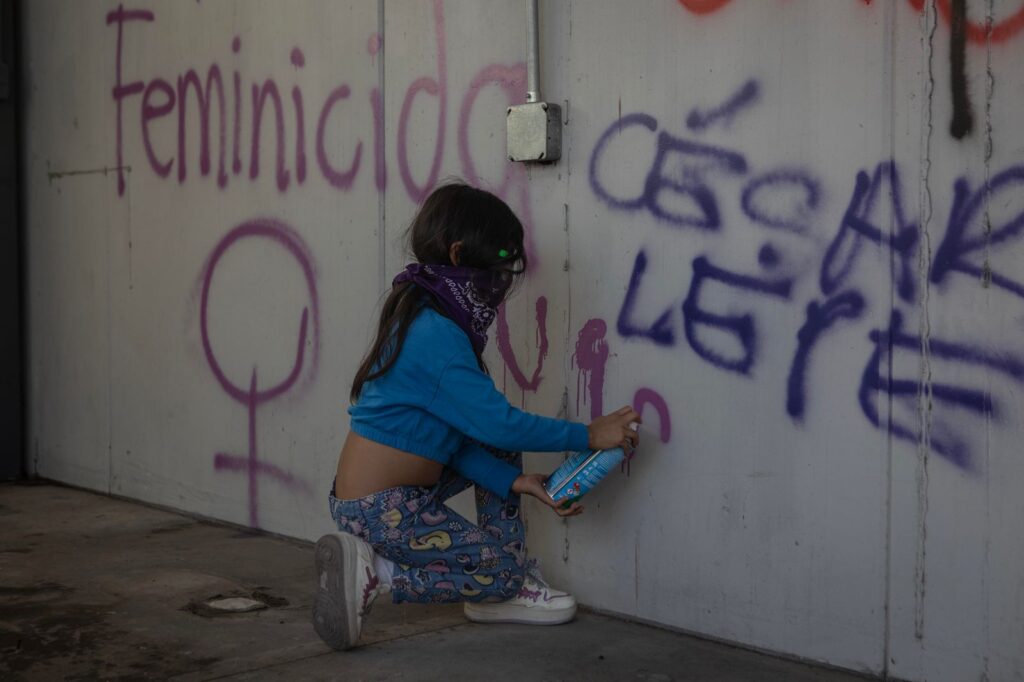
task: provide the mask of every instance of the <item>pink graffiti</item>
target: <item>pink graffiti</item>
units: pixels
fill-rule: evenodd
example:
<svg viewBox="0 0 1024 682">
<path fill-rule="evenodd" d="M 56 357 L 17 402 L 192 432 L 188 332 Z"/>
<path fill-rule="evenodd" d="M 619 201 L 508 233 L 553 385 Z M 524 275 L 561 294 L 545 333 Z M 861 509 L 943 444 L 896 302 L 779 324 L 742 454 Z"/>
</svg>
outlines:
<svg viewBox="0 0 1024 682">
<path fill-rule="evenodd" d="M 478 96 L 486 86 L 496 85 L 504 91 L 509 105 L 519 103 L 526 86 L 526 64 L 519 63 L 514 65 L 493 64 L 484 67 L 472 79 L 461 104 L 458 127 L 458 146 L 463 175 L 467 182 L 480 186 L 486 183 L 478 171 L 472 155 L 469 139 L 470 119 Z M 501 186 L 488 189 L 512 204 L 513 194 L 517 192 L 518 214 L 524 225 L 525 233 L 525 249 L 529 265 L 536 265 L 537 257 L 532 241 L 532 214 L 528 178 L 523 164 L 507 163 Z"/>
<path fill-rule="evenodd" d="M 671 439 L 671 418 L 668 406 L 664 398 L 651 388 L 641 388 L 636 391 L 632 404 L 634 409 L 642 418 L 645 406 L 650 405 L 658 413 L 659 425 L 659 438 L 662 443 L 668 443 Z M 629 475 L 631 462 L 637 451 L 628 451 L 621 467 L 623 472 Z"/>
<path fill-rule="evenodd" d="M 504 91 L 509 105 L 518 102 L 525 87 L 525 64 L 510 65 L 493 64 L 483 67 L 472 79 L 461 103 L 458 126 L 458 146 L 463 175 L 467 182 L 479 186 L 487 184 L 479 172 L 472 155 L 469 139 L 470 120 L 477 98 L 485 87 L 495 85 Z M 498 348 L 506 367 L 521 390 L 534 392 L 538 390 L 542 380 L 541 374 L 548 347 L 546 324 L 547 310 L 547 298 L 541 295 L 536 302 L 538 364 L 531 377 L 527 378 L 513 350 L 505 306 L 499 309 L 496 334 Z M 532 243 L 532 216 L 528 180 L 521 164 L 507 163 L 501 185 L 490 189 L 507 202 L 515 195 L 519 215 L 524 224 L 525 236 L 525 248 L 530 266 L 536 266 L 536 258 Z"/>
<path fill-rule="evenodd" d="M 492 64 L 481 69 L 470 82 L 460 108 L 458 131 L 458 148 L 464 176 L 467 182 L 476 185 L 482 184 L 484 180 L 478 171 L 472 155 L 469 139 L 470 118 L 478 96 L 486 86 L 496 85 L 505 91 L 509 104 L 517 103 L 525 83 L 525 65 L 521 64 L 509 66 L 498 64 Z M 500 196 L 508 196 L 510 185 L 521 166 L 509 163 L 506 167 L 502 185 L 492 190 Z"/>
<path fill-rule="evenodd" d="M 302 185 L 306 176 L 305 118 L 304 107 L 301 89 L 297 85 L 292 88 L 292 97 L 296 115 L 296 182 Z M 305 58 L 303 52 L 296 46 L 291 53 L 291 61 L 296 70 L 300 69 L 305 66 Z M 317 153 L 323 148 L 323 141 L 318 141 Z"/>
<path fill-rule="evenodd" d="M 330 187 L 350 192 L 361 173 L 364 141 L 357 138 L 347 159 L 334 158 L 328 130 L 355 128 L 348 122 L 362 113 L 354 110 L 355 93 L 345 81 L 331 87 L 318 106 L 310 106 L 301 84 L 284 84 L 273 78 L 250 78 L 239 69 L 244 45 L 237 34 L 230 39 L 230 66 L 215 61 L 207 66 L 204 79 L 202 68 L 190 68 L 176 76 L 139 78 L 125 82 L 125 70 L 136 63 L 123 55 L 124 32 L 134 21 L 157 22 L 156 13 L 146 10 L 125 10 L 123 6 L 107 15 L 107 24 L 117 27 L 114 97 L 117 120 L 114 138 L 118 161 L 118 195 L 125 193 L 124 145 L 131 132 L 122 124 L 133 97 L 139 95 L 139 131 L 148 168 L 159 178 L 168 178 L 175 169 L 179 184 L 189 178 L 187 148 L 198 146 L 198 175 L 206 177 L 214 173 L 211 162 L 216 154 L 216 185 L 225 190 L 231 180 L 244 174 L 253 182 L 265 174 L 263 156 L 271 155 L 275 185 L 282 194 L 307 182 L 307 157 L 316 158 L 315 169 Z M 418 77 L 406 88 L 399 116 L 395 146 L 402 184 L 411 201 L 421 202 L 436 184 L 443 164 L 449 116 L 446 31 L 442 0 L 433 0 L 432 9 L 436 51 L 436 75 Z M 468 125 L 479 92 L 493 84 L 505 92 L 509 104 L 520 102 L 525 86 L 525 66 L 493 64 L 478 71 L 463 97 L 458 130 L 459 152 L 470 183 L 483 184 L 469 150 Z M 433 153 L 425 179 L 416 178 L 410 165 L 411 143 L 416 134 L 410 130 L 413 109 L 420 94 L 438 99 L 437 127 L 433 136 Z M 497 193 L 514 207 L 526 227 L 526 254 L 534 266 L 539 260 L 532 243 L 532 219 L 527 176 L 520 164 L 507 164 Z M 380 192 L 386 189 L 387 169 L 383 87 L 379 81 L 366 92 L 373 129 L 374 184 Z M 163 119 L 177 120 L 177 139 L 165 149 L 158 149 L 160 138 L 153 134 Z M 292 45 L 286 53 L 295 74 L 301 77 L 308 61 L 301 47 Z M 374 63 L 383 48 L 383 38 L 375 32 L 368 37 L 366 52 Z M 198 135 L 188 129 L 198 121 Z M 198 116 L 189 116 L 188 107 L 194 107 Z M 292 139 L 294 149 L 285 149 Z"/>
<path fill-rule="evenodd" d="M 422 77 L 413 82 L 407 90 L 400 113 L 397 144 L 399 168 L 402 179 L 409 196 L 417 203 L 423 201 L 436 183 L 440 170 L 444 147 L 447 109 L 447 89 L 446 44 L 442 0 L 434 0 L 433 7 L 437 47 L 437 62 L 438 78 Z M 437 97 L 439 105 L 438 122 L 433 160 L 427 180 L 422 186 L 415 184 L 408 161 L 408 124 L 413 102 L 420 90 Z"/>
<path fill-rule="evenodd" d="M 118 194 L 123 195 L 125 186 L 122 139 L 123 121 L 121 101 L 126 97 L 143 91 L 146 85 L 141 81 L 134 81 L 128 84 L 123 84 L 122 71 L 123 29 L 126 21 L 142 21 L 151 22 L 155 20 L 155 16 L 152 12 L 144 10 L 125 10 L 123 5 L 119 5 L 117 10 L 109 12 L 106 16 L 106 25 L 117 24 L 115 80 L 115 84 L 112 90 L 112 96 L 116 103 L 116 131 L 117 135 L 116 154 Z"/>
<path fill-rule="evenodd" d="M 241 174 L 242 164 L 240 149 L 241 129 L 241 74 L 236 70 L 233 75 L 234 97 L 233 139 L 232 144 L 233 153 L 232 170 L 235 175 Z M 236 35 L 233 39 L 231 48 L 234 54 L 239 54 L 241 47 L 241 42 L 240 37 Z"/>
<path fill-rule="evenodd" d="M 275 116 L 276 144 L 276 180 L 279 191 L 283 192 L 289 187 L 290 175 L 285 157 L 285 125 L 282 101 L 276 83 L 271 79 L 267 79 L 262 86 L 254 83 L 252 87 L 253 131 L 251 141 L 249 178 L 256 179 L 260 174 L 260 167 L 261 131 L 264 108 L 268 99 L 272 103 Z M 181 158 L 178 164 L 184 164 L 185 160 Z M 183 136 L 184 131 L 180 130 L 179 137 Z"/>
<path fill-rule="evenodd" d="M 658 414 L 659 420 L 659 438 L 662 443 L 668 443 L 671 438 L 671 419 L 669 410 L 665 399 L 658 393 L 652 389 L 648 388 L 639 388 L 634 397 L 633 406 L 636 411 L 643 416 L 643 410 L 646 405 L 652 406 Z"/>
<path fill-rule="evenodd" d="M 200 315 L 201 340 L 208 365 L 221 387 L 231 398 L 248 408 L 248 450 L 246 455 L 233 455 L 219 452 L 214 455 L 214 466 L 217 471 L 246 472 L 248 476 L 249 520 L 251 526 L 258 527 L 258 482 L 260 475 L 266 475 L 288 488 L 303 493 L 311 493 L 309 485 L 276 465 L 259 460 L 257 446 L 257 407 L 288 392 L 297 382 L 304 366 L 307 337 L 311 337 L 312 355 L 309 363 L 311 376 L 316 373 L 319 330 L 318 301 L 312 257 L 305 243 L 294 230 L 281 222 L 269 219 L 263 219 L 246 222 L 231 230 L 216 246 L 206 263 L 202 276 Z M 261 390 L 258 385 L 257 366 L 253 366 L 247 389 L 238 386 L 226 375 L 216 357 L 210 339 L 208 321 L 208 301 L 214 274 L 221 259 L 230 248 L 241 241 L 250 238 L 266 239 L 281 247 L 293 256 L 301 268 L 305 278 L 311 303 L 302 310 L 295 361 L 292 369 L 286 378 L 275 386 Z"/>
<path fill-rule="evenodd" d="M 576 413 L 580 413 L 580 400 L 582 395 L 584 405 L 589 399 L 591 420 L 603 414 L 603 395 L 605 371 L 610 350 L 606 341 L 607 326 L 604 320 L 596 318 L 585 323 L 579 333 L 572 360 L 578 371 L 577 388 Z"/>
<path fill-rule="evenodd" d="M 321 112 L 317 126 L 317 160 L 321 171 L 328 183 L 337 189 L 347 189 L 351 187 L 358 172 L 362 154 L 362 141 L 358 142 L 351 165 L 346 171 L 339 171 L 333 167 L 327 155 L 325 143 L 325 133 L 327 121 L 332 109 L 336 103 L 349 97 L 350 89 L 348 85 L 343 84 L 330 93 Z"/>
<path fill-rule="evenodd" d="M 504 304 L 498 309 L 496 339 L 499 351 L 504 360 L 516 383 L 524 391 L 536 391 L 539 387 L 542 380 L 541 374 L 549 345 L 546 326 L 547 310 L 547 298 L 541 295 L 537 300 L 535 305 L 537 329 L 537 344 L 538 348 L 537 365 L 529 380 L 525 375 L 517 360 L 511 345 L 510 332 Z"/>
<path fill-rule="evenodd" d="M 231 173 L 237 177 L 243 173 L 243 113 L 248 114 L 251 131 L 248 148 L 249 180 L 261 177 L 261 151 L 264 145 L 263 123 L 265 118 L 272 118 L 267 136 L 273 135 L 274 172 L 277 189 L 284 194 L 293 183 L 289 159 L 294 163 L 294 185 L 303 185 L 307 177 L 306 99 L 299 84 L 291 86 L 291 107 L 287 106 L 281 94 L 289 91 L 272 78 L 251 81 L 251 105 L 245 108 L 242 73 L 236 68 L 231 70 L 230 96 L 224 87 L 228 71 L 215 62 L 208 66 L 204 82 L 200 69 L 189 69 L 174 78 L 155 77 L 124 81 L 125 62 L 123 48 L 125 26 L 133 22 L 156 23 L 156 14 L 148 10 L 126 10 L 121 6 L 106 15 L 106 25 L 116 25 L 115 83 L 112 92 L 116 111 L 115 138 L 118 195 L 122 196 L 126 190 L 125 172 L 131 169 L 124 164 L 125 106 L 130 98 L 141 94 L 139 106 L 139 131 L 149 168 L 160 178 L 168 178 L 177 164 L 177 181 L 183 184 L 188 176 L 188 101 L 191 90 L 198 111 L 199 133 L 199 174 L 204 177 L 211 175 L 211 146 L 217 146 L 216 185 L 223 189 L 230 183 L 226 160 L 229 143 L 231 148 Z M 340 190 L 350 190 L 359 171 L 362 140 L 358 141 L 354 155 L 346 167 L 329 156 L 325 130 L 332 117 L 336 117 L 351 93 L 349 86 L 343 82 L 330 91 L 319 108 L 310 112 L 317 124 L 314 153 L 318 168 L 327 183 Z M 379 86 L 367 94 L 374 119 L 375 178 L 378 190 L 383 190 L 386 174 L 384 166 L 383 106 Z M 161 154 L 155 144 L 151 128 L 161 120 L 177 111 L 177 154 Z M 301 73 L 307 58 L 299 47 L 293 46 L 287 54 L 295 73 Z M 241 53 L 242 41 L 235 35 L 230 45 L 233 58 Z M 427 188 L 435 182 L 440 159 L 437 154 Z M 286 152 L 285 145 L 294 132 L 294 153 Z M 375 58 L 374 45 L 379 49 L 381 41 L 370 38 L 371 58 Z M 421 78 L 414 86 L 435 93 Z M 443 41 L 443 25 L 438 24 L 439 36 Z M 439 66 L 444 67 L 442 52 Z"/>
<path fill-rule="evenodd" d="M 219 108 L 219 156 L 217 182 L 220 187 L 226 186 L 228 178 L 225 166 L 226 145 L 225 141 L 226 127 L 225 97 L 222 77 L 219 68 L 212 64 L 207 75 L 205 91 L 195 70 L 191 69 L 178 78 L 177 86 L 178 116 L 179 129 L 181 133 L 178 138 L 178 183 L 184 183 L 187 168 L 185 122 L 187 103 L 188 86 L 193 84 L 196 95 L 197 105 L 200 109 L 200 133 L 201 137 L 200 158 L 200 171 L 204 176 L 210 173 L 210 138 L 209 111 L 211 104 L 214 84 L 216 85 Z M 154 79 L 147 88 L 143 96 L 143 115 L 142 126 L 147 152 L 151 150 L 151 142 L 148 135 L 148 124 L 151 119 L 162 117 L 174 107 L 174 95 L 165 91 L 166 101 L 163 106 L 155 110 L 147 110 L 146 102 L 150 87 L 158 84 L 165 85 L 160 79 Z M 168 171 L 171 165 L 169 161 L 166 166 Z"/>
</svg>

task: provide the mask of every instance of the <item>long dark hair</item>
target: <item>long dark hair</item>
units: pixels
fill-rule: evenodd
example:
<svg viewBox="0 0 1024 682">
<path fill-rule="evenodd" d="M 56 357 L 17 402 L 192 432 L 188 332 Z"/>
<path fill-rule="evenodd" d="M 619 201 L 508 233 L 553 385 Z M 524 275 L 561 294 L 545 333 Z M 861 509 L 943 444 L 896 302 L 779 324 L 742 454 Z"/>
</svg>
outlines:
<svg viewBox="0 0 1024 682">
<path fill-rule="evenodd" d="M 436 188 L 421 206 L 407 231 L 407 237 L 412 254 L 420 264 L 450 265 L 450 249 L 455 242 L 462 242 L 458 255 L 458 265 L 483 269 L 501 268 L 510 272 L 517 279 L 526 269 L 523 226 L 507 204 L 492 193 L 458 182 L 452 182 Z M 444 314 L 431 298 L 409 281 L 393 286 L 383 305 L 375 339 L 356 373 L 351 389 L 350 401 L 357 402 L 364 383 L 384 375 L 393 367 L 403 346 L 411 323 L 423 308 L 429 306 Z M 504 257 L 499 254 L 503 249 L 510 255 Z M 481 357 L 478 361 L 484 369 Z"/>
</svg>

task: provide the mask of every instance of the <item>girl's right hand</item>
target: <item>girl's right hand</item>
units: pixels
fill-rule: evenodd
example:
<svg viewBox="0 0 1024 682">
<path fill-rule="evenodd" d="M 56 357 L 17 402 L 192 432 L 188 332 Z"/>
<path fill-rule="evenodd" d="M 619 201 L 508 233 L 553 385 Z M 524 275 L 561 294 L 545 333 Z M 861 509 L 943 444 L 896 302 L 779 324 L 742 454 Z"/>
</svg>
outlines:
<svg viewBox="0 0 1024 682">
<path fill-rule="evenodd" d="M 528 494 L 534 497 L 553 509 L 557 515 L 564 517 L 573 516 L 583 513 L 584 508 L 579 501 L 573 502 L 568 508 L 563 508 L 548 495 L 544 487 L 544 483 L 547 477 L 541 474 L 522 474 L 512 483 L 511 492 L 521 495 Z"/>
<path fill-rule="evenodd" d="M 622 447 L 627 450 L 636 448 L 639 442 L 639 432 L 629 427 L 634 423 L 638 424 L 642 422 L 640 415 L 631 406 L 625 406 L 610 414 L 596 418 L 588 425 L 589 447 L 593 449 L 608 449 L 616 447 Z"/>
</svg>

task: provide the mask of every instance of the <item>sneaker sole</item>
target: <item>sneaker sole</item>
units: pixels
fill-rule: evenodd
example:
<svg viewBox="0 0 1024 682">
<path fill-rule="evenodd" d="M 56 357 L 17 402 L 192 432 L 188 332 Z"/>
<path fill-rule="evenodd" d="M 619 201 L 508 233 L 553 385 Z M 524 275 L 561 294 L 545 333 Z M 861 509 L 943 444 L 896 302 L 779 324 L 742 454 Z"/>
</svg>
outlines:
<svg viewBox="0 0 1024 682">
<path fill-rule="evenodd" d="M 313 607 L 313 623 L 315 631 L 327 645 L 337 650 L 345 650 L 354 646 L 358 640 L 359 632 L 357 609 L 358 605 L 351 602 L 356 590 L 355 580 L 358 561 L 358 548 L 353 538 L 343 535 L 326 535 L 317 542 L 315 549 L 316 568 L 319 584 Z"/>
<path fill-rule="evenodd" d="M 464 606 L 464 614 L 470 622 L 491 624 L 504 623 L 535 625 L 556 625 L 568 623 L 575 617 L 577 609 L 576 604 L 570 607 L 558 609 L 541 609 L 505 604 L 479 604 L 466 602 Z"/>
</svg>

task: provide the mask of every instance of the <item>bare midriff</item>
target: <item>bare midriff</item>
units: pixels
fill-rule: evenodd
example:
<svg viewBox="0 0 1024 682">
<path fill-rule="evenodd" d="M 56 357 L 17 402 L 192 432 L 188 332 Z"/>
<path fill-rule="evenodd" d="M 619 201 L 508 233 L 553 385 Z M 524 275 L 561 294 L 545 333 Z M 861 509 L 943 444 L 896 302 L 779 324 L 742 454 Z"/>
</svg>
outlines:
<svg viewBox="0 0 1024 682">
<path fill-rule="evenodd" d="M 432 487 L 439 480 L 443 467 L 441 463 L 369 440 L 353 432 L 349 432 L 340 455 L 335 486 L 335 497 L 339 499 L 353 499 L 363 497 L 389 488 L 401 486 L 417 486 Z"/>
</svg>

